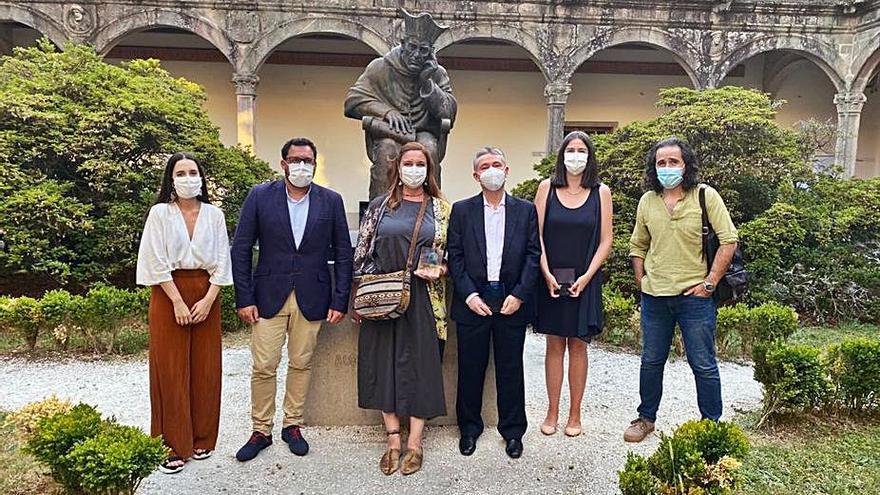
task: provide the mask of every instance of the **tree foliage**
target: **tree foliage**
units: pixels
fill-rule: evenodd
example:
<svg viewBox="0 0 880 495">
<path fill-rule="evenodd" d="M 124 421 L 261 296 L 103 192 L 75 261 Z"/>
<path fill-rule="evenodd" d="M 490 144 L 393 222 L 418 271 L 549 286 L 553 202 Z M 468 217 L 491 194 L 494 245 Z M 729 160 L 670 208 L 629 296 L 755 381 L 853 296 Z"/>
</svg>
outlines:
<svg viewBox="0 0 880 495">
<path fill-rule="evenodd" d="M 231 224 L 249 187 L 271 175 L 267 164 L 255 158 L 249 150 L 222 146 L 218 131 L 203 108 L 205 93 L 197 84 L 169 75 L 156 60 L 135 60 L 115 65 L 104 62 L 92 47 L 70 44 L 61 53 L 44 39 L 34 48 L 16 48 L 14 54 L 0 59 L 0 230 L 4 231 L 7 249 L 0 252 L 0 275 L 6 282 L 5 292 L 20 292 L 16 281 L 37 276 L 49 281 L 48 286 L 106 280 L 130 285 L 143 218 L 158 189 L 165 160 L 176 151 L 194 152 L 204 164 L 214 202 L 223 207 Z"/>
</svg>

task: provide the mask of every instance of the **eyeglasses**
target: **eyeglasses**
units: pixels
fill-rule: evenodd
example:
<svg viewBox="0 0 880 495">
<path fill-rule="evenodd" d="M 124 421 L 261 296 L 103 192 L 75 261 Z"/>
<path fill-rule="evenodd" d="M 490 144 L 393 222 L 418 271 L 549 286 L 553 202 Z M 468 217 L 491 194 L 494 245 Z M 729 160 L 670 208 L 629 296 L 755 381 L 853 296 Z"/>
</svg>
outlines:
<svg viewBox="0 0 880 495">
<path fill-rule="evenodd" d="M 292 165 L 300 163 L 304 163 L 308 165 L 314 165 L 315 163 L 314 159 L 308 158 L 300 158 L 290 157 L 285 160 L 285 161 L 288 165 Z"/>
</svg>

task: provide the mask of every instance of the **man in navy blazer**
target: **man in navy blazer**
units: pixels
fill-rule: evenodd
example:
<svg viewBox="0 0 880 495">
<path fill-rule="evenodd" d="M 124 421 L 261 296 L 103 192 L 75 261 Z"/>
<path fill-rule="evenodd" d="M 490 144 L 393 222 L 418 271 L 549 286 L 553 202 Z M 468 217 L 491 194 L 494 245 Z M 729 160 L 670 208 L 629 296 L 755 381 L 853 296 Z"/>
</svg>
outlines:
<svg viewBox="0 0 880 495">
<path fill-rule="evenodd" d="M 338 193 L 312 183 L 317 155 L 315 144 L 306 138 L 294 138 L 283 145 L 281 166 L 285 174 L 284 179 L 258 185 L 252 189 L 243 204 L 231 252 L 238 316 L 252 326 L 251 349 L 253 360 L 251 391 L 253 432 L 250 439 L 237 453 L 238 461 L 252 460 L 264 447 L 271 446 L 276 392 L 276 374 L 286 338 L 289 358 L 285 392 L 282 437 L 295 455 L 306 455 L 309 447 L 301 432 L 304 404 L 310 382 L 311 360 L 322 321 L 338 323 L 347 311 L 352 279 L 352 250 L 343 200 Z M 258 244 L 258 262 L 253 270 L 253 247 Z M 330 275 L 329 261 L 333 261 L 334 278 Z"/>
<path fill-rule="evenodd" d="M 509 169 L 502 151 L 496 148 L 484 148 L 477 153 L 474 162 L 473 177 L 481 184 L 482 194 L 454 203 L 449 222 L 447 244 L 449 271 L 453 279 L 454 289 L 451 317 L 457 324 L 458 352 L 458 385 L 456 412 L 461 436 L 459 445 L 462 455 L 471 455 L 476 447 L 476 440 L 485 428 L 481 416 L 484 378 L 491 344 L 494 350 L 494 356 L 499 420 L 498 429 L 506 443 L 506 453 L 513 458 L 521 457 L 523 447 L 521 439 L 527 428 L 523 368 L 523 353 L 527 324 L 532 321 L 534 310 L 532 295 L 539 273 L 541 250 L 538 236 L 537 213 L 533 204 L 506 194 L 504 186 Z"/>
</svg>

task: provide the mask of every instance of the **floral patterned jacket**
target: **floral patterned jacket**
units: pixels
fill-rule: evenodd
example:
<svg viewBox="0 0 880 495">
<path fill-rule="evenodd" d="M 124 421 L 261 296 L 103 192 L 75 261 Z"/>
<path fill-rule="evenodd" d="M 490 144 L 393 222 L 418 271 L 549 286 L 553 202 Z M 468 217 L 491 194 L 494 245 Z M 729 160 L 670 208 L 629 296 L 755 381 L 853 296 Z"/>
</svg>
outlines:
<svg viewBox="0 0 880 495">
<path fill-rule="evenodd" d="M 387 193 L 373 201 L 365 214 L 360 226 L 358 240 L 354 255 L 354 274 L 356 278 L 363 274 L 373 273 L 372 256 L 375 233 L 381 219 L 387 208 L 388 196 Z M 428 282 L 428 289 L 438 336 L 442 340 L 446 340 L 447 334 L 447 306 L 446 302 L 447 286 L 445 278 L 441 277 L 438 281 Z M 435 234 L 433 247 L 446 251 L 447 229 L 451 208 L 448 202 L 440 198 L 433 198 L 432 202 L 435 225 Z"/>
</svg>

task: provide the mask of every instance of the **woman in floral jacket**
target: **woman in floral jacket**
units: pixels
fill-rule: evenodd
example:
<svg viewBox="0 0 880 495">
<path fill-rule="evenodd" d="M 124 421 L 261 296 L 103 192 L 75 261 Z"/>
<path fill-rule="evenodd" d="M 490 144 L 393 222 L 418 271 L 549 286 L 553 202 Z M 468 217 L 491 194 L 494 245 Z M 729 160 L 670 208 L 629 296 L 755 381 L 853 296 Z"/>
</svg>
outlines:
<svg viewBox="0 0 880 495">
<path fill-rule="evenodd" d="M 381 410 L 388 436 L 387 449 L 380 462 L 380 468 L 387 476 L 400 469 L 404 475 L 419 471 L 422 461 L 422 433 L 426 419 L 446 414 L 441 359 L 446 336 L 445 263 L 441 263 L 439 269 L 417 269 L 413 273 L 410 289 L 410 302 L 404 314 L 396 319 L 361 322 L 358 356 L 358 399 L 360 408 Z M 392 273 L 406 268 L 411 239 L 421 210 L 423 218 L 417 235 L 413 267 L 417 266 L 421 253 L 444 253 L 450 206 L 442 196 L 435 177 L 435 166 L 426 148 L 415 142 L 402 146 L 397 165 L 390 170 L 389 183 L 393 185 L 389 192 L 372 200 L 362 223 L 354 261 L 355 275 Z M 409 416 L 410 424 L 406 453 L 401 463 L 400 416 Z"/>
</svg>

